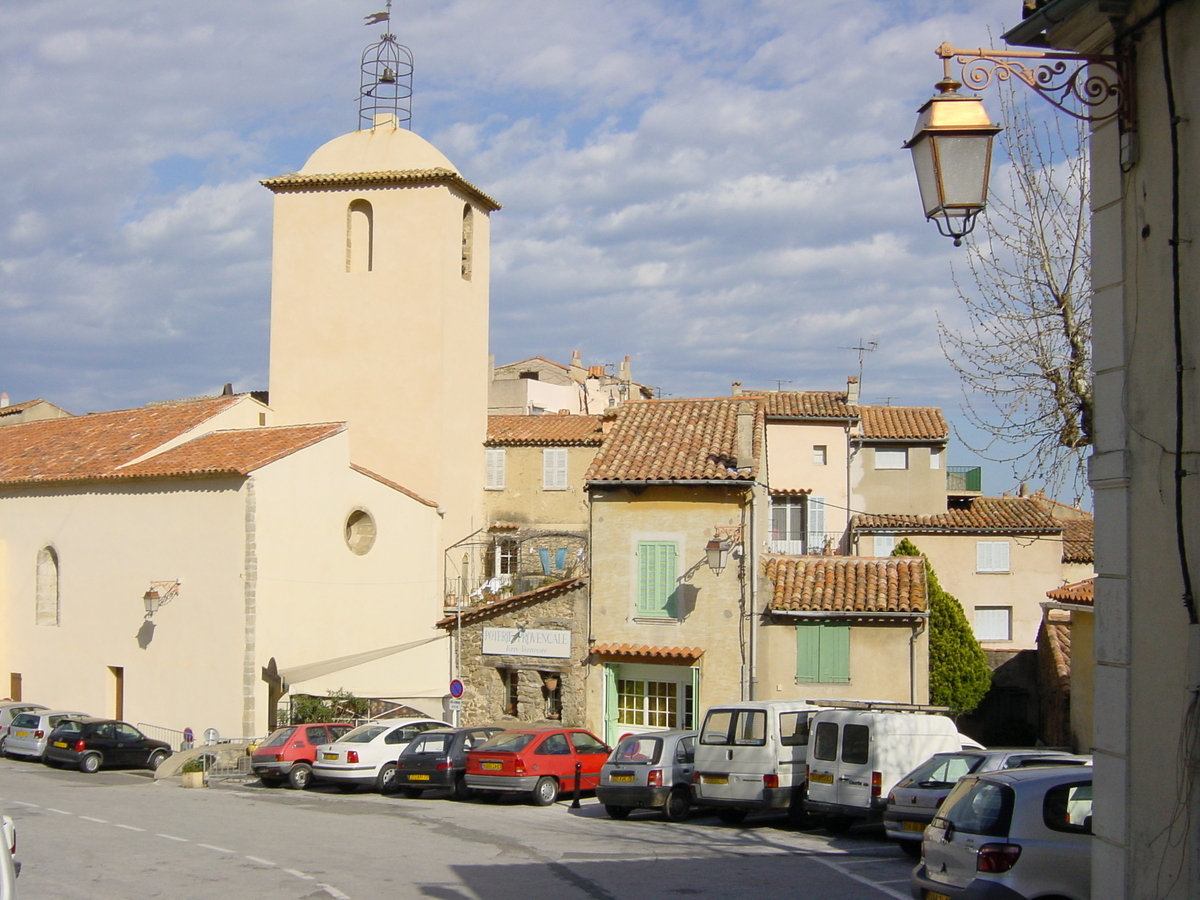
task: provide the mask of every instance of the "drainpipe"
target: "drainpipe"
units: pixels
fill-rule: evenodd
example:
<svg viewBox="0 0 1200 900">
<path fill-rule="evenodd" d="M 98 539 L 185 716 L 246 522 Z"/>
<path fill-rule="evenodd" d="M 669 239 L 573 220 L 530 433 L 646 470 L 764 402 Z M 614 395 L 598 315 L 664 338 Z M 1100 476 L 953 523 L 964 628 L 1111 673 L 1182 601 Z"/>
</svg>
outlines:
<svg viewBox="0 0 1200 900">
<path fill-rule="evenodd" d="M 924 632 L 928 618 L 923 617 L 918 619 L 917 626 L 913 630 L 909 642 L 910 672 L 910 703 L 915 704 L 918 702 L 916 698 L 915 689 L 915 669 L 916 663 L 915 644 L 920 635 Z"/>
</svg>

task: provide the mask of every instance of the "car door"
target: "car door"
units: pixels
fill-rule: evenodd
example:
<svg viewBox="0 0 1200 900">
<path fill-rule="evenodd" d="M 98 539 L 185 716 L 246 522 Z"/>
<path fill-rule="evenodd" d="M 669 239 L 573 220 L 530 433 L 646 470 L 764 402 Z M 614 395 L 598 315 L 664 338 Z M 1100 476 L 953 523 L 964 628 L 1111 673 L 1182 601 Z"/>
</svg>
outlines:
<svg viewBox="0 0 1200 900">
<path fill-rule="evenodd" d="M 149 752 L 145 737 L 140 731 L 126 723 L 117 723 L 112 726 L 114 732 L 116 763 L 122 765 L 144 765 L 148 758 Z"/>
<path fill-rule="evenodd" d="M 581 765 L 581 790 L 595 789 L 599 785 L 601 769 L 610 753 L 610 748 L 597 738 L 586 731 L 569 732 L 570 740 L 577 760 Z"/>
<path fill-rule="evenodd" d="M 841 740 L 835 787 L 836 802 L 845 806 L 866 810 L 870 808 L 872 781 L 872 763 L 871 758 L 872 730 L 869 724 L 847 722 L 842 727 Z"/>
<path fill-rule="evenodd" d="M 100 723 L 94 727 L 91 733 L 86 736 L 85 740 L 86 746 L 90 749 L 96 749 L 101 753 L 104 764 L 109 765 L 124 765 L 117 743 L 114 723 Z"/>
<path fill-rule="evenodd" d="M 330 734 L 324 725 L 315 726 L 305 726 L 303 740 L 293 740 L 289 749 L 293 749 L 293 754 L 298 753 L 303 754 L 304 758 L 315 759 L 315 748 L 326 743 L 332 743 L 337 737 Z M 288 757 L 298 759 L 301 757 L 292 755 Z"/>
<path fill-rule="evenodd" d="M 689 736 L 678 739 L 676 743 L 674 754 L 673 781 L 674 785 L 691 785 L 694 769 L 695 745 L 695 737 Z"/>
</svg>

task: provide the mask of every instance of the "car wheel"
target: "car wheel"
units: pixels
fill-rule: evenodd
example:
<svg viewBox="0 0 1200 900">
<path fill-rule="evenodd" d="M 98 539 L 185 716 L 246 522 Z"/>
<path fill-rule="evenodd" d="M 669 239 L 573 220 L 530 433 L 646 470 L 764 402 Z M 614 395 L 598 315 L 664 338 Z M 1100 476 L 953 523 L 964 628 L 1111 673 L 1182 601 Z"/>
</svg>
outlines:
<svg viewBox="0 0 1200 900">
<path fill-rule="evenodd" d="M 842 835 L 847 833 L 855 822 L 850 817 L 835 816 L 831 816 L 826 818 L 824 826 L 828 831 L 836 835 Z"/>
<path fill-rule="evenodd" d="M 395 764 L 391 763 L 386 763 L 380 770 L 377 776 L 375 784 L 376 790 L 380 793 L 387 793 L 395 790 L 397 785 L 397 769 Z"/>
<path fill-rule="evenodd" d="M 157 770 L 162 763 L 167 758 L 168 754 L 160 749 L 150 754 L 147 763 L 147 768 L 153 771 Z"/>
<path fill-rule="evenodd" d="M 737 825 L 742 823 L 745 819 L 747 815 L 747 811 L 742 809 L 730 808 L 722 808 L 717 811 L 717 816 L 719 820 L 725 824 L 732 825 Z"/>
<path fill-rule="evenodd" d="M 688 789 L 684 787 L 676 787 L 670 793 L 667 800 L 662 809 L 663 818 L 672 822 L 681 822 L 686 820 L 690 814 L 691 800 Z"/>
<path fill-rule="evenodd" d="M 275 777 L 261 776 L 260 781 L 263 786 L 269 788 L 280 788 L 286 779 Z"/>
<path fill-rule="evenodd" d="M 631 811 L 631 807 L 608 804 L 606 804 L 605 809 L 608 816 L 613 819 L 622 820 L 627 818 Z"/>
<path fill-rule="evenodd" d="M 79 770 L 84 773 L 95 773 L 100 768 L 101 760 L 99 754 L 93 753 L 87 753 L 81 759 L 79 765 Z"/>
<path fill-rule="evenodd" d="M 920 858 L 922 846 L 921 842 L 904 840 L 905 841 L 898 841 L 899 846 L 906 855 L 912 858 Z"/>
<path fill-rule="evenodd" d="M 452 799 L 461 801 L 469 799 L 474 793 L 467 785 L 465 779 L 465 775 L 460 774 L 455 780 L 451 791 Z"/>
<path fill-rule="evenodd" d="M 401 787 L 400 792 L 405 798 L 412 799 L 417 799 L 421 797 L 423 793 L 423 789 L 412 787 L 406 787 Z"/>
<path fill-rule="evenodd" d="M 532 800 L 534 805 L 539 806 L 548 806 L 554 803 L 558 796 L 559 788 L 558 783 L 553 777 L 543 776 L 536 784 L 532 792 Z"/>
<path fill-rule="evenodd" d="M 288 777 L 288 782 L 294 789 L 301 790 L 307 789 L 311 785 L 313 777 L 311 767 L 304 763 L 295 763 L 289 772 Z"/>
</svg>

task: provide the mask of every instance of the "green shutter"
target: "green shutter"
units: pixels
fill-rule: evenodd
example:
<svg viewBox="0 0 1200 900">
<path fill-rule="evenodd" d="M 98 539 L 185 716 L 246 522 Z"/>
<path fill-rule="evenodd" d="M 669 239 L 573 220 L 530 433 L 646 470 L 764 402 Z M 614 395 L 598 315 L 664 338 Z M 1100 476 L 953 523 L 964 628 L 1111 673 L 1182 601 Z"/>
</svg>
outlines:
<svg viewBox="0 0 1200 900">
<path fill-rule="evenodd" d="M 850 682 L 849 667 L 849 643 L 850 627 L 847 622 L 822 622 L 821 632 L 820 665 L 820 681 L 826 683 L 846 683 Z"/>
<path fill-rule="evenodd" d="M 637 613 L 643 616 L 672 617 L 676 616 L 676 546 L 674 542 L 640 542 L 638 546 L 638 586 Z"/>
<path fill-rule="evenodd" d="M 604 717 L 604 725 L 605 739 L 608 744 L 615 746 L 617 735 L 617 722 L 619 709 L 617 685 L 618 665 L 610 663 L 603 664 L 605 696 Z"/>
<path fill-rule="evenodd" d="M 802 621 L 797 624 L 797 682 L 817 682 L 819 677 L 820 640 L 821 621 Z"/>
</svg>

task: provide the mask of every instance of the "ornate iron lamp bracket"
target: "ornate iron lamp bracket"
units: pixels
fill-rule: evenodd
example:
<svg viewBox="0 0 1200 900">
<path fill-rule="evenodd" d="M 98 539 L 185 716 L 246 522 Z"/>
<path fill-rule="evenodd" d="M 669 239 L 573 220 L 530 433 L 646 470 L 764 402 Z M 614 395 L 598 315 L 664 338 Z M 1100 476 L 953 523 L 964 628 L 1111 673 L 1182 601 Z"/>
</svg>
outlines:
<svg viewBox="0 0 1200 900">
<path fill-rule="evenodd" d="M 956 48 L 945 41 L 935 52 L 943 61 L 945 79 L 950 79 L 952 59 L 961 66 L 961 83 L 973 90 L 984 90 L 995 79 L 1003 82 L 1015 77 L 1032 89 L 1058 109 L 1076 118 L 1095 124 L 1118 116 L 1123 131 L 1134 131 L 1135 123 L 1132 72 L 1127 56 L 1080 54 L 1061 51 L 1028 51 Z"/>
</svg>

